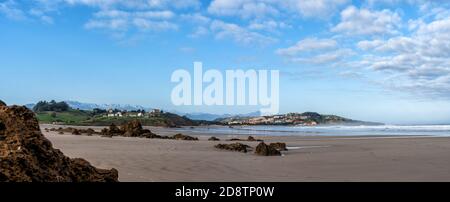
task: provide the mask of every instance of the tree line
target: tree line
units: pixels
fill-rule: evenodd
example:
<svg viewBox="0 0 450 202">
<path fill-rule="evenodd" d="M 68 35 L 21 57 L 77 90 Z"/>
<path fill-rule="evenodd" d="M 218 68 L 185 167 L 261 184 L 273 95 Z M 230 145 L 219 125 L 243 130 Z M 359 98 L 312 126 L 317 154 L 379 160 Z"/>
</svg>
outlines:
<svg viewBox="0 0 450 202">
<path fill-rule="evenodd" d="M 59 112 L 63 112 L 68 111 L 71 109 L 69 105 L 65 102 L 57 102 L 53 100 L 49 102 L 45 101 L 41 101 L 36 104 L 33 108 L 33 111 L 38 112 L 52 111 Z"/>
</svg>

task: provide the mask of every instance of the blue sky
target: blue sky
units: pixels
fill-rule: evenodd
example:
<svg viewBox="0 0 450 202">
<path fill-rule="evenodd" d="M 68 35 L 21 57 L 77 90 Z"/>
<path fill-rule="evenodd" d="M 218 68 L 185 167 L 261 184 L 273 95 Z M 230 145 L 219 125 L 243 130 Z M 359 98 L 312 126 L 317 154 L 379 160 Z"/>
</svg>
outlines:
<svg viewBox="0 0 450 202">
<path fill-rule="evenodd" d="M 0 0 L 0 98 L 11 104 L 25 104 L 50 99 L 100 103 L 133 104 L 185 112 L 242 113 L 255 111 L 260 107 L 179 107 L 171 105 L 170 94 L 175 84 L 169 81 L 173 71 L 180 68 L 192 70 L 194 61 L 202 61 L 205 69 L 277 69 L 281 71 L 280 108 L 281 113 L 291 112 L 315 111 L 327 114 L 335 114 L 356 119 L 394 123 L 450 123 L 450 7 L 446 1 L 399 0 L 371 0 L 361 1 L 341 0 L 288 0 L 284 1 L 268 0 L 182 0 Z"/>
</svg>

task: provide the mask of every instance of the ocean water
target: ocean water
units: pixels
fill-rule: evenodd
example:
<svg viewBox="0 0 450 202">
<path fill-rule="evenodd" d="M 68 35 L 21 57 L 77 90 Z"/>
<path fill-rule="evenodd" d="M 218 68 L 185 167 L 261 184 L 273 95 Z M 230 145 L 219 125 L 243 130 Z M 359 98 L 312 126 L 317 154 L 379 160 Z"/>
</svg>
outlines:
<svg viewBox="0 0 450 202">
<path fill-rule="evenodd" d="M 181 131 L 186 130 L 198 133 L 213 134 L 241 135 L 268 136 L 450 136 L 450 125 L 391 125 L 369 126 L 356 126 L 334 125 L 328 125 L 326 126 L 247 126 L 223 127 L 219 126 L 187 128 L 176 129 Z"/>
</svg>

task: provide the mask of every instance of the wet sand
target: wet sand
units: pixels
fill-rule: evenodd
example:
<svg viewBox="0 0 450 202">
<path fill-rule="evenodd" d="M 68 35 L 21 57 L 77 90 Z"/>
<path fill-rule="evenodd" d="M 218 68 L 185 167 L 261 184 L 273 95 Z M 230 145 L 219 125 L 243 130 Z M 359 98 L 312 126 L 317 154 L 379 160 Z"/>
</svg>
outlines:
<svg viewBox="0 0 450 202">
<path fill-rule="evenodd" d="M 257 156 L 251 152 L 245 153 L 218 150 L 213 147 L 219 143 L 233 143 L 228 141 L 206 141 L 210 136 L 203 134 L 187 134 L 199 137 L 200 141 L 185 141 L 121 137 L 107 138 L 96 136 L 59 135 L 55 132 L 43 132 L 52 143 L 54 147 L 59 149 L 68 156 L 85 158 L 95 166 L 102 168 L 116 168 L 119 172 L 119 181 L 127 181 L 162 182 L 171 181 L 217 181 L 221 182 L 240 181 L 359 181 L 450 181 L 450 137 L 444 137 L 291 137 L 256 137 L 267 142 L 286 142 L 291 149 L 287 152 L 283 152 L 283 156 L 267 157 Z M 158 134 L 166 135 L 174 135 L 170 129 L 160 128 L 149 128 Z M 255 142 L 241 142 L 254 147 L 258 144 Z M 222 139 L 231 138 L 227 136 L 214 135 Z M 41 128 L 50 128 L 55 126 L 42 125 Z"/>
</svg>

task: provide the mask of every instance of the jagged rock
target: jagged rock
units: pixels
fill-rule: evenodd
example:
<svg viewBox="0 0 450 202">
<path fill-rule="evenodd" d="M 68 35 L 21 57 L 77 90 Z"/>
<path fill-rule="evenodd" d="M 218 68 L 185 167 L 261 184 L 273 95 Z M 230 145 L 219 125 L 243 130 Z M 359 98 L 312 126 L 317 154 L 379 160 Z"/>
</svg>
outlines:
<svg viewBox="0 0 450 202">
<path fill-rule="evenodd" d="M 280 151 L 286 151 L 288 150 L 286 144 L 287 143 L 276 142 L 278 143 L 270 143 L 269 147 L 272 147 Z"/>
<path fill-rule="evenodd" d="M 73 135 L 81 135 L 80 131 L 76 129 L 73 129 L 72 132 Z"/>
<path fill-rule="evenodd" d="M 152 139 L 160 139 L 163 137 L 161 136 L 160 136 L 150 132 L 151 133 L 145 133 L 140 136 L 142 137 Z"/>
<path fill-rule="evenodd" d="M 6 106 L 6 103 L 1 100 L 0 101 L 0 106 Z"/>
<path fill-rule="evenodd" d="M 0 119 L 0 141 L 4 140 L 5 138 L 6 140 L 6 135 L 5 133 L 6 127 L 1 121 Z"/>
<path fill-rule="evenodd" d="M 172 138 L 176 140 L 184 140 L 197 141 L 198 139 L 198 138 L 185 135 L 181 134 L 177 134 L 172 137 Z"/>
<path fill-rule="evenodd" d="M 46 133 L 47 132 L 51 131 L 53 132 L 55 131 L 59 133 L 57 134 L 64 134 L 66 132 L 70 133 L 74 135 L 79 135 L 86 134 L 88 136 L 93 136 L 91 135 L 96 134 L 98 133 L 94 130 L 90 128 L 88 129 L 76 129 L 71 127 L 65 128 L 61 128 L 61 127 L 57 129 L 55 128 L 50 128 L 52 129 L 45 128 Z"/>
<path fill-rule="evenodd" d="M 231 144 L 219 144 L 214 147 L 216 148 L 225 150 L 236 151 L 246 153 L 248 152 L 247 148 L 252 148 L 249 146 L 244 144 L 238 143 L 233 143 Z"/>
<path fill-rule="evenodd" d="M 89 136 L 93 136 L 91 135 L 96 134 L 96 131 L 90 128 L 87 129 L 83 132 L 85 133 Z"/>
<path fill-rule="evenodd" d="M 212 141 L 220 141 L 220 139 L 215 137 L 211 137 L 207 140 Z"/>
<path fill-rule="evenodd" d="M 114 134 L 121 134 L 124 132 L 118 128 L 113 122 L 109 127 L 109 133 Z"/>
<path fill-rule="evenodd" d="M 256 147 L 255 152 L 257 155 L 266 156 L 281 156 L 280 150 L 279 152 L 275 147 L 268 145 L 267 145 L 263 142 L 262 142 Z"/>
<path fill-rule="evenodd" d="M 228 141 L 258 141 L 262 142 L 263 140 L 253 138 L 255 137 L 250 136 L 246 139 L 242 139 L 236 138 L 229 139 Z"/>
<path fill-rule="evenodd" d="M 121 126 L 120 130 L 124 132 L 123 136 L 128 137 L 138 137 L 143 133 L 143 129 L 141 124 L 140 121 L 136 120 L 132 120 L 132 121 L 126 123 Z"/>
<path fill-rule="evenodd" d="M 10 107 L 0 106 L 0 121 L 1 125 L 0 130 L 0 165 L 0 182 L 8 181 L 11 182 L 114 182 L 118 180 L 118 172 L 114 169 L 108 170 L 95 168 L 85 160 L 81 159 L 71 159 L 67 157 L 59 150 L 53 148 L 51 142 L 44 137 L 40 130 L 38 122 L 33 112 L 24 107 L 14 106 Z"/>
<path fill-rule="evenodd" d="M 247 140 L 248 141 L 257 141 L 261 142 L 264 140 L 257 139 L 253 138 L 255 137 L 249 136 Z"/>
<path fill-rule="evenodd" d="M 101 135 L 101 137 L 110 137 L 122 135 L 124 133 L 113 123 L 108 127 L 110 128 L 103 128 L 100 133 Z"/>
</svg>

